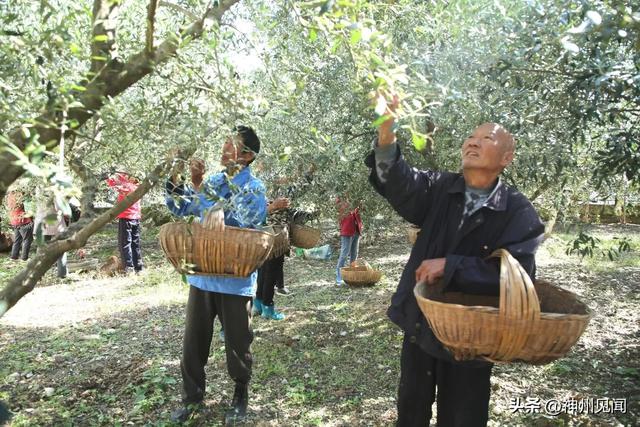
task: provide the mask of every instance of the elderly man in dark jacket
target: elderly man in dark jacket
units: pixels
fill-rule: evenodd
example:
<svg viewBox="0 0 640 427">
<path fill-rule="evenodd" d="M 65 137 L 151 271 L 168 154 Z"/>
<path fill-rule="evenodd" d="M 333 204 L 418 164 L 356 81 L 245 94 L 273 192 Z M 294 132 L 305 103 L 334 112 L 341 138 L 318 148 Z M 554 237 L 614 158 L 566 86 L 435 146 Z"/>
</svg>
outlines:
<svg viewBox="0 0 640 427">
<path fill-rule="evenodd" d="M 387 314 L 405 333 L 401 357 L 401 377 L 398 396 L 398 426 L 428 426 L 432 414 L 431 407 L 437 396 L 437 421 L 439 426 L 483 426 L 487 424 L 492 364 L 481 361 L 456 362 L 434 335 L 420 311 L 412 291 L 417 281 L 423 280 L 432 285 L 439 283 L 445 291 L 458 291 L 471 294 L 497 295 L 499 291 L 499 260 L 486 258 L 496 249 L 505 248 L 517 259 L 533 279 L 535 274 L 534 254 L 543 236 L 544 228 L 535 210 L 526 197 L 500 180 L 499 175 L 513 159 L 515 145 L 512 135 L 500 125 L 487 122 L 475 129 L 462 145 L 462 173 L 422 171 L 409 167 L 402 156 L 393 131 L 394 119 L 390 118 L 379 128 L 378 139 L 366 162 L 371 169 L 370 182 L 401 216 L 421 229 Z"/>
</svg>

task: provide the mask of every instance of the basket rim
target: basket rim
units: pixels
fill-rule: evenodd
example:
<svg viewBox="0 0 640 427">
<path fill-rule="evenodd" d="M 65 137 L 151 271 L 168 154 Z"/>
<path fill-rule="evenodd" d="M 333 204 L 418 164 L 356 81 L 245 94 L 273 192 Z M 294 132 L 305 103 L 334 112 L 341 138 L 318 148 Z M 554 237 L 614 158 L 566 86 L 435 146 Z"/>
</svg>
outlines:
<svg viewBox="0 0 640 427">
<path fill-rule="evenodd" d="M 304 224 L 291 223 L 290 226 L 292 228 L 299 228 L 306 229 L 317 230 L 321 231 L 321 228 L 319 227 L 314 227 Z"/>
<path fill-rule="evenodd" d="M 423 301 L 428 304 L 438 307 L 449 309 L 454 309 L 466 311 L 473 311 L 499 315 L 499 309 L 500 308 L 482 305 L 472 305 L 474 306 L 436 301 L 419 294 L 419 288 L 429 286 L 423 282 L 418 282 L 414 287 L 414 296 L 418 299 Z M 540 317 L 549 320 L 549 318 L 557 320 L 569 320 L 570 318 L 590 320 L 594 316 L 594 312 L 585 303 L 587 314 L 582 314 L 568 313 L 540 312 Z M 563 291 L 570 292 L 565 289 L 553 284 L 549 283 L 550 285 L 563 290 Z M 559 317 L 563 317 L 560 319 L 556 319 Z"/>
<path fill-rule="evenodd" d="M 292 224 L 290 227 L 292 236 L 294 233 L 310 234 L 314 235 L 311 237 L 316 238 L 316 235 L 321 237 L 322 233 L 322 229 L 300 224 Z"/>
<path fill-rule="evenodd" d="M 243 227 L 225 226 L 223 230 L 212 230 L 206 227 L 201 224 L 196 222 L 192 223 L 187 223 L 183 221 L 175 221 L 173 222 L 165 223 L 159 228 L 161 229 L 168 226 L 180 226 L 193 227 L 200 228 L 210 233 L 218 233 L 223 234 L 227 231 L 240 232 L 244 233 L 245 232 L 258 233 L 263 234 L 269 236 L 275 236 L 280 233 L 272 233 L 268 231 L 257 229 L 247 228 Z"/>
<path fill-rule="evenodd" d="M 361 266 L 357 266 L 359 267 L 341 267 L 341 270 L 343 270 L 351 272 L 382 272 L 382 270 L 372 268 L 363 270 L 360 268 L 364 268 Z"/>
</svg>

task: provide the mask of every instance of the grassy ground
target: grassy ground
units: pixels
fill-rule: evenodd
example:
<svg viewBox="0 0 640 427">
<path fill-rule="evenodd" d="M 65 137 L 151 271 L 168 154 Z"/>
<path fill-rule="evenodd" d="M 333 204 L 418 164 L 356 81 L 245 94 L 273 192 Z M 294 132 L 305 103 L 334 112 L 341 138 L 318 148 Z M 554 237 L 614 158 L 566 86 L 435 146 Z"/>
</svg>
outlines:
<svg viewBox="0 0 640 427">
<path fill-rule="evenodd" d="M 155 240 L 156 230 L 145 230 L 145 275 L 109 278 L 93 273 L 75 273 L 61 282 L 50 273 L 40 286 L 22 300 L 0 320 L 0 399 L 8 402 L 15 415 L 11 425 L 169 425 L 168 412 L 179 404 L 180 388 L 179 361 L 187 287 L 165 262 Z M 293 257 L 285 263 L 285 276 L 294 296 L 276 296 L 276 304 L 288 317 L 279 323 L 254 317 L 254 374 L 250 392 L 251 419 L 246 425 L 309 426 L 393 425 L 395 417 L 395 397 L 398 380 L 401 332 L 385 318 L 385 311 L 410 250 L 403 236 L 385 236 L 361 248 L 361 257 L 384 270 L 385 275 L 377 287 L 361 289 L 338 288 L 333 285 L 335 257 L 326 262 Z M 613 262 L 600 257 L 582 261 L 563 253 L 575 230 L 559 233 L 545 243 L 538 256 L 539 276 L 553 281 L 578 294 L 595 313 L 586 332 L 567 357 L 545 366 L 497 365 L 492 380 L 491 425 L 555 426 L 568 425 L 640 425 L 640 370 L 640 227 L 598 227 L 592 230 L 607 245 L 614 236 L 627 235 L 631 240 L 634 251 Z M 215 337 L 207 370 L 207 412 L 191 420 L 190 425 L 219 425 L 234 388 L 226 372 L 222 343 Z M 115 230 L 110 228 L 92 240 L 88 256 L 108 257 L 114 250 Z M 594 402 L 593 410 L 573 413 L 565 408 L 555 417 L 537 406 L 549 402 Z M 4 257 L 0 259 L 0 280 L 4 281 L 19 267 Z M 615 399 L 616 405 L 626 404 L 626 411 L 598 408 L 598 399 Z M 529 403 L 530 411 L 513 409 L 516 400 Z"/>
</svg>

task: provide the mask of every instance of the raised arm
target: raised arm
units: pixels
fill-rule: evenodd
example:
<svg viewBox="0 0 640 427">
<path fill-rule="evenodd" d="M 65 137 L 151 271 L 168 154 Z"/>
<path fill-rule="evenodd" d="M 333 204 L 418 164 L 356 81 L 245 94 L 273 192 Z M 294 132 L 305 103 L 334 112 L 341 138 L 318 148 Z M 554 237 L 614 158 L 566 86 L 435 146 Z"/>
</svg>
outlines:
<svg viewBox="0 0 640 427">
<path fill-rule="evenodd" d="M 166 183 L 165 187 L 166 191 L 166 197 L 165 199 L 167 206 L 172 213 L 178 216 L 186 216 L 190 215 L 201 216 L 204 210 L 210 203 L 204 203 L 203 197 L 201 191 L 204 179 L 203 178 L 206 169 L 204 160 L 197 158 L 192 158 L 189 164 L 192 186 L 180 182 L 179 176 L 182 171 L 178 170 L 175 175 L 171 176 Z"/>
<path fill-rule="evenodd" d="M 436 181 L 440 179 L 441 174 L 430 171 L 420 171 L 409 166 L 405 161 L 396 142 L 394 111 L 399 101 L 395 95 L 393 101 L 387 108 L 388 119 L 379 126 L 377 138 L 374 142 L 374 149 L 364 162 L 372 169 L 369 180 L 376 191 L 388 200 L 397 213 L 410 222 L 417 225 L 422 225 L 426 214 L 431 203 L 429 191 Z"/>
<path fill-rule="evenodd" d="M 279 197 L 268 203 L 267 208 L 267 213 L 269 214 L 276 211 L 288 208 L 290 207 L 290 199 L 283 197 Z"/>
</svg>

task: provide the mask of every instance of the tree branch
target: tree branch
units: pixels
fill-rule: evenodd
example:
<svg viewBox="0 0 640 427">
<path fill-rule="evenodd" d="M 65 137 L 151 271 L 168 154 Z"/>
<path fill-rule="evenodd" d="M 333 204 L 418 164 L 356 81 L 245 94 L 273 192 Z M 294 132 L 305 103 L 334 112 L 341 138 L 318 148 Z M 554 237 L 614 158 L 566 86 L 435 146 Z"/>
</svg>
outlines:
<svg viewBox="0 0 640 427">
<path fill-rule="evenodd" d="M 344 135 L 350 137 L 345 141 L 351 141 L 358 138 L 372 135 L 372 131 L 368 130 L 355 134 L 350 130 L 345 130 L 343 133 Z"/>
<path fill-rule="evenodd" d="M 0 35 L 5 36 L 21 36 L 25 34 L 22 32 L 11 30 L 0 30 Z"/>
<path fill-rule="evenodd" d="M 170 36 L 156 48 L 152 55 L 148 55 L 146 49 L 134 55 L 124 64 L 119 58 L 113 58 L 88 82 L 83 83 L 85 90 L 77 92 L 74 101 L 81 103 L 82 107 L 70 108 L 68 112 L 68 120 L 78 122 L 77 128 L 82 126 L 102 108 L 108 98 L 116 97 L 137 82 L 153 71 L 156 65 L 167 61 L 174 56 L 183 41 L 200 38 L 203 34 L 205 21 L 212 19 L 219 22 L 225 12 L 240 0 L 220 0 L 219 5 L 208 9 L 201 19 L 194 22 L 184 30 Z M 27 124 L 30 135 L 36 135 L 41 143 L 47 143 L 51 149 L 55 147 L 60 139 L 60 118 L 56 116 L 55 112 L 47 112 L 37 117 Z M 0 200 L 4 197 L 9 186 L 24 173 L 23 167 L 14 163 L 17 159 L 0 145 L 0 168 L 3 172 L 0 176 Z M 23 131 L 23 125 L 9 132 L 8 136 L 10 141 L 23 151 L 31 137 Z"/>
<path fill-rule="evenodd" d="M 177 158 L 169 156 L 150 173 L 140 184 L 136 190 L 128 195 L 106 212 L 92 219 L 85 216 L 78 222 L 74 224 L 55 240 L 49 243 L 30 260 L 21 272 L 14 276 L 0 292 L 0 318 L 25 295 L 34 289 L 37 283 L 64 252 L 83 247 L 91 236 L 108 223 L 114 220 L 116 216 L 142 197 L 165 176 L 170 173 L 182 162 L 193 154 L 195 148 L 188 150 L 181 151 Z"/>
<path fill-rule="evenodd" d="M 169 8 L 173 9 L 184 14 L 185 15 L 193 21 L 194 21 L 200 18 L 195 14 L 187 9 L 179 5 L 166 1 L 160 0 L 159 3 L 160 6 L 165 6 Z"/>
<path fill-rule="evenodd" d="M 108 0 L 94 0 L 93 9 L 92 29 L 91 52 L 91 65 L 90 70 L 93 75 L 106 65 L 109 60 L 117 57 L 116 34 L 117 20 L 121 2 Z"/>
<path fill-rule="evenodd" d="M 540 196 L 544 193 L 550 188 L 552 184 L 556 182 L 555 180 L 547 180 L 535 189 L 529 198 L 529 201 L 532 202 L 534 201 Z M 553 178 L 559 178 L 559 176 L 555 177 Z"/>
<path fill-rule="evenodd" d="M 152 54 L 153 50 L 154 29 L 155 23 L 155 17 L 158 1 L 159 0 L 150 0 L 148 7 L 147 14 L 147 20 L 146 43 L 146 49 L 148 54 Z"/>
</svg>

